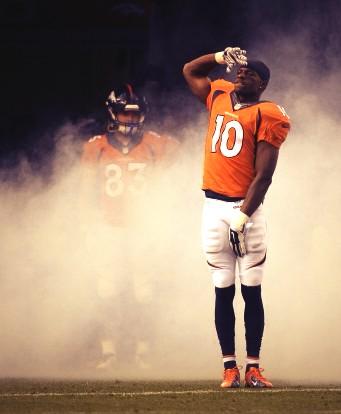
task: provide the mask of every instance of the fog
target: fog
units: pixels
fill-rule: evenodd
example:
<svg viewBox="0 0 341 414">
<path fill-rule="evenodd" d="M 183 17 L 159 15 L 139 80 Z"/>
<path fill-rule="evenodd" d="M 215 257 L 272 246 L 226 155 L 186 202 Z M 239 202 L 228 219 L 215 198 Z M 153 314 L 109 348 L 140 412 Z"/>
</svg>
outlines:
<svg viewBox="0 0 341 414">
<path fill-rule="evenodd" d="M 201 191 L 202 144 L 206 126 L 206 114 L 200 113 L 177 134 L 183 142 L 175 162 L 164 171 L 156 171 L 147 197 L 131 204 L 134 216 L 139 218 L 127 229 L 110 228 L 97 217 L 94 204 L 79 203 L 80 174 L 79 159 L 80 142 L 74 139 L 79 129 L 78 124 L 68 124 L 55 131 L 57 146 L 50 180 L 41 178 L 24 159 L 12 174 L 2 173 L 0 214 L 1 238 L 1 317 L 0 376 L 91 378 L 206 379 L 220 379 L 222 364 L 214 326 L 214 290 L 201 248 L 200 224 L 203 195 Z M 307 40 L 303 37 L 285 37 L 265 47 L 255 46 L 252 53 L 268 63 L 272 71 L 272 78 L 263 98 L 272 100 L 285 107 L 292 120 L 292 130 L 280 151 L 278 166 L 265 202 L 269 233 L 268 256 L 263 288 L 266 324 L 260 361 L 270 379 L 296 383 L 339 383 L 341 360 L 340 339 L 340 248 L 338 210 L 341 200 L 340 125 L 335 112 L 341 100 L 335 88 L 341 83 L 341 74 L 330 50 L 326 51 L 327 68 L 319 71 L 318 65 L 311 64 L 311 50 L 307 50 Z M 238 363 L 244 365 L 245 353 L 242 299 L 237 281 L 236 306 L 236 346 Z M 112 365 L 100 367 L 101 345 L 104 331 L 112 336 Z"/>
<path fill-rule="evenodd" d="M 338 382 L 341 366 L 341 354 L 338 344 L 341 338 L 339 326 L 341 308 L 338 297 L 341 285 L 340 278 L 340 250 L 338 210 L 341 200 L 340 125 L 338 113 L 340 105 L 340 88 L 341 74 L 337 61 L 337 44 L 335 34 L 331 32 L 323 53 L 317 59 L 314 53 L 314 37 L 312 27 L 303 19 L 296 34 L 279 37 L 269 45 L 265 43 L 252 51 L 270 64 L 273 76 L 263 98 L 271 99 L 284 106 L 292 120 L 292 130 L 281 150 L 277 169 L 265 202 L 269 231 L 268 260 L 263 288 L 266 313 L 266 326 L 262 352 L 264 365 L 274 377 L 278 376 L 285 380 L 313 382 Z"/>
</svg>

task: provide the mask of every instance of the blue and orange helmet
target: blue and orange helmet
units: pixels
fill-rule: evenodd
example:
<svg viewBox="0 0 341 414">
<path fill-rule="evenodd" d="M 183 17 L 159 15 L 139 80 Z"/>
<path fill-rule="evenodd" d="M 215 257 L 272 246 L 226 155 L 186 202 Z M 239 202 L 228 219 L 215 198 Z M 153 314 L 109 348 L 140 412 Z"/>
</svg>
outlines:
<svg viewBox="0 0 341 414">
<path fill-rule="evenodd" d="M 122 87 L 111 91 L 106 101 L 109 118 L 107 128 L 108 132 L 114 133 L 116 131 L 132 138 L 140 136 L 142 132 L 146 115 L 148 111 L 148 104 L 145 97 L 137 94 L 135 92 L 130 84 L 126 84 Z M 117 115 L 124 112 L 136 112 L 139 116 L 138 122 L 123 122 L 119 121 Z"/>
</svg>

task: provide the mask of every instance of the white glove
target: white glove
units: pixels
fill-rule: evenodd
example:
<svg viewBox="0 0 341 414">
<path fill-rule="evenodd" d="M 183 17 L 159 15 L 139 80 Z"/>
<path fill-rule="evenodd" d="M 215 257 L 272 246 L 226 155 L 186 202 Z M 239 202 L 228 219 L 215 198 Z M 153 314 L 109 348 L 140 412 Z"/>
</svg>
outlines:
<svg viewBox="0 0 341 414">
<path fill-rule="evenodd" d="M 242 65 L 243 66 L 247 65 L 247 61 L 246 50 L 243 50 L 238 47 L 227 47 L 224 51 L 215 53 L 215 59 L 217 63 L 222 64 L 226 64 L 226 70 L 229 74 L 233 68 L 236 64 Z"/>
<path fill-rule="evenodd" d="M 229 235 L 229 240 L 230 246 L 233 251 L 237 257 L 243 257 L 246 253 L 245 241 L 246 223 L 249 219 L 249 216 L 239 210 L 237 214 L 233 217 L 230 224 Z"/>
</svg>

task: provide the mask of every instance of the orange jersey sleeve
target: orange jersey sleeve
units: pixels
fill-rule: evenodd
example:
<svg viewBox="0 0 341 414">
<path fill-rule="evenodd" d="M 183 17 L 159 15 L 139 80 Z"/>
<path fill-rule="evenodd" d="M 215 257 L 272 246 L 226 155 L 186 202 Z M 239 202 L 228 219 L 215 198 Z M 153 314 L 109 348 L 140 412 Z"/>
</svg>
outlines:
<svg viewBox="0 0 341 414">
<path fill-rule="evenodd" d="M 233 84 L 222 79 L 218 79 L 216 80 L 211 82 L 211 89 L 209 95 L 207 96 L 206 103 L 206 107 L 210 112 L 213 100 L 213 99 L 216 93 L 221 93 L 222 91 L 226 93 L 227 93 L 233 90 Z"/>
<path fill-rule="evenodd" d="M 290 123 L 289 118 L 284 109 L 284 108 L 271 102 L 266 102 L 259 104 L 260 121 L 259 128 L 257 135 L 257 141 L 266 141 L 278 148 L 280 147 L 285 140 L 290 129 Z"/>
<path fill-rule="evenodd" d="M 83 167 L 95 167 L 98 162 L 98 160 L 103 149 L 106 144 L 106 140 L 105 136 L 101 135 L 99 135 L 91 138 L 86 142 L 84 143 L 83 147 L 83 151 L 81 157 L 81 163 Z"/>
<path fill-rule="evenodd" d="M 165 135 L 160 135 L 153 131 L 148 131 L 145 133 L 144 140 L 145 144 L 148 146 L 154 155 L 156 163 L 159 163 L 166 160 L 171 158 L 175 155 L 178 150 L 180 144 L 175 138 Z"/>
</svg>

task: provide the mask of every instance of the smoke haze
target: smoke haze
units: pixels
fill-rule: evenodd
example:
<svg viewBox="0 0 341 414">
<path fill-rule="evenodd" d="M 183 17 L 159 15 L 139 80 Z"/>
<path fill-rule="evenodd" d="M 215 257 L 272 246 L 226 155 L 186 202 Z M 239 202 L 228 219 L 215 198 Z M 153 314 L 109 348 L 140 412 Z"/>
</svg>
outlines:
<svg viewBox="0 0 341 414">
<path fill-rule="evenodd" d="M 112 232 L 98 221 L 85 235 L 80 217 L 86 213 L 93 214 L 92 206 L 83 206 L 80 214 L 77 194 L 80 174 L 78 162 L 79 143 L 69 138 L 77 134 L 79 125 L 66 125 L 56 134 L 58 142 L 52 177 L 48 182 L 35 175 L 24 160 L 11 179 L 4 171 L 1 187 L 0 225 L 1 229 L 1 337 L 0 370 L 2 376 L 21 376 L 135 378 L 218 379 L 221 372 L 220 354 L 213 321 L 214 291 L 201 249 L 200 224 L 203 196 L 201 192 L 202 143 L 206 128 L 206 114 L 199 114 L 178 134 L 184 141 L 177 161 L 154 179 L 152 196 L 137 206 L 140 222 L 127 232 Z M 341 75 L 329 47 L 324 60 L 328 63 L 317 77 L 318 65 L 311 60 L 311 51 L 304 36 L 281 38 L 266 47 L 253 47 L 253 54 L 268 62 L 272 72 L 272 79 L 264 96 L 285 107 L 292 120 L 292 131 L 281 150 L 277 169 L 265 202 L 269 231 L 268 261 L 263 287 L 266 322 L 262 351 L 262 363 L 269 378 L 295 382 L 330 383 L 339 382 L 341 364 L 340 335 L 340 250 L 338 208 L 341 202 L 340 125 L 334 108 L 340 108 L 340 94 L 336 90 L 341 82 Z M 94 343 L 98 338 L 98 326 L 109 325 L 117 337 L 131 337 L 137 342 L 143 337 L 153 351 L 148 365 L 138 361 L 135 354 L 126 355 L 125 367 L 118 366 L 113 373 L 95 368 L 91 363 L 100 354 Z M 243 304 L 237 282 L 236 307 L 236 332 L 238 363 L 244 364 L 245 353 L 243 319 Z M 112 308 L 98 297 L 99 281 L 114 280 Z M 134 301 L 125 290 L 134 291 Z"/>
</svg>

